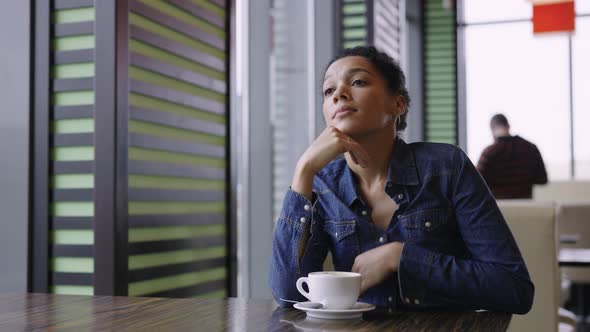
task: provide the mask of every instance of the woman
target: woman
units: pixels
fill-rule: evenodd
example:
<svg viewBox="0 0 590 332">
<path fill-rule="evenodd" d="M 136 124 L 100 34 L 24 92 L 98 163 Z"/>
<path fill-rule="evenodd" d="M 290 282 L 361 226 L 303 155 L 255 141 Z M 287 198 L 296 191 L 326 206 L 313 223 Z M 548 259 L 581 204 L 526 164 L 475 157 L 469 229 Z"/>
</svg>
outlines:
<svg viewBox="0 0 590 332">
<path fill-rule="evenodd" d="M 277 303 L 289 305 L 280 299 L 305 300 L 296 290 L 295 281 L 313 271 L 321 271 L 329 249 L 336 270 L 359 272 L 362 276 L 360 300 L 390 309 L 420 307 L 461 307 L 502 311 L 520 314 L 528 312 L 532 305 L 534 287 L 516 243 L 488 188 L 464 152 L 454 145 L 431 143 L 407 144 L 396 135 L 406 127 L 407 109 L 410 101 L 401 69 L 390 57 L 370 46 L 348 49 L 328 66 L 323 85 L 323 114 L 328 126 L 299 159 L 275 232 L 271 262 L 270 285 Z M 343 152 L 345 159 L 337 158 Z"/>
</svg>

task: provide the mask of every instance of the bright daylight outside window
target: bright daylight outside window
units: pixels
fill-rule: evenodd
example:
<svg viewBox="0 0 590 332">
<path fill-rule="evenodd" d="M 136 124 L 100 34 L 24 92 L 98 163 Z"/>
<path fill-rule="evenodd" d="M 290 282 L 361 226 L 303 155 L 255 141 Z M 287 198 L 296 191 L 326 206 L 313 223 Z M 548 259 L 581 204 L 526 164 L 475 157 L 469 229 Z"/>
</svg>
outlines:
<svg viewBox="0 0 590 332">
<path fill-rule="evenodd" d="M 484 148 L 493 142 L 489 127 L 490 118 L 496 113 L 504 113 L 511 124 L 511 133 L 519 135 L 535 143 L 543 155 L 550 180 L 565 180 L 571 178 L 572 168 L 576 179 L 590 179 L 590 150 L 585 142 L 590 141 L 590 133 L 582 127 L 590 121 L 590 95 L 583 90 L 590 85 L 590 65 L 586 59 L 590 59 L 590 16 L 576 17 L 576 30 L 572 37 L 572 63 L 573 129 L 571 124 L 569 58 L 568 33 L 533 34 L 530 18 L 532 14 L 531 4 L 525 1 L 503 0 L 490 1 L 466 0 L 464 4 L 464 21 L 466 82 L 467 148 L 470 158 L 476 163 Z M 577 13 L 590 11 L 589 1 L 576 1 Z M 572 136 L 575 161 L 572 164 Z"/>
</svg>

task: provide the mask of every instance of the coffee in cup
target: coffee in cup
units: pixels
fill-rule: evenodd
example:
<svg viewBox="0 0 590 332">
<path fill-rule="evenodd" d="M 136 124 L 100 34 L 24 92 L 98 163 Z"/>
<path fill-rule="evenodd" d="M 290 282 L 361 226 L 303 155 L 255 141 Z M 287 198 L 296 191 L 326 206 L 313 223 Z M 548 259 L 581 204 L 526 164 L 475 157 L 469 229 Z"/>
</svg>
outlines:
<svg viewBox="0 0 590 332">
<path fill-rule="evenodd" d="M 359 273 L 351 272 L 328 271 L 326 272 L 315 272 L 309 273 L 308 277 L 302 277 L 297 280 L 296 285 L 299 292 L 311 301 L 321 303 L 325 309 L 339 310 L 346 309 L 350 309 L 356 302 L 360 294 L 361 276 Z M 306 292 L 302 287 L 305 282 L 310 292 Z"/>
</svg>

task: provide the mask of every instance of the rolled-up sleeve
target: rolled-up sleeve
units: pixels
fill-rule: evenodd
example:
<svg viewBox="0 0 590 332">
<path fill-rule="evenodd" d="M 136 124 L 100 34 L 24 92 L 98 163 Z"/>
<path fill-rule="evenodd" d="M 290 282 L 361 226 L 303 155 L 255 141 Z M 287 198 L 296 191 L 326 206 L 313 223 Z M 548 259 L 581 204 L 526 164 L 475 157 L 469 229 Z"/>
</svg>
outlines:
<svg viewBox="0 0 590 332">
<path fill-rule="evenodd" d="M 406 243 L 402 252 L 398 274 L 401 298 L 410 305 L 447 305 L 454 304 L 468 307 L 523 314 L 531 310 L 534 293 L 534 286 L 530 279 L 528 271 L 514 238 L 493 197 L 473 165 L 463 151 L 457 149 L 455 160 L 456 167 L 452 185 L 452 202 L 459 230 L 469 253 L 469 257 L 457 257 L 428 249 L 412 243 Z"/>
<path fill-rule="evenodd" d="M 287 306 L 292 305 L 280 299 L 285 299 L 297 301 L 303 301 L 307 300 L 297 291 L 295 284 L 298 278 L 314 271 L 321 271 L 329 249 L 328 242 L 322 228 L 323 223 L 317 212 L 316 206 L 319 202 L 315 196 L 311 201 L 301 194 L 289 189 L 285 197 L 282 210 L 275 228 L 270 265 L 269 283 L 274 298 L 280 305 Z"/>
</svg>

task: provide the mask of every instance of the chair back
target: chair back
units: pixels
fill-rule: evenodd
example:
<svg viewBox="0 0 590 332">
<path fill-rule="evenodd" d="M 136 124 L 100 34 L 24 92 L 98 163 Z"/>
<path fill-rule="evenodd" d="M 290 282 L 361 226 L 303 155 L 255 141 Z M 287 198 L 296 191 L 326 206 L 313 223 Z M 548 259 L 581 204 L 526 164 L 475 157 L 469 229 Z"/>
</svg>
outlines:
<svg viewBox="0 0 590 332">
<path fill-rule="evenodd" d="M 555 201 L 560 202 L 567 201 L 571 202 L 576 201 L 590 201 L 590 181 L 552 181 L 544 185 L 533 185 L 533 199 L 540 201 Z"/>
<path fill-rule="evenodd" d="M 531 311 L 525 315 L 513 315 L 508 331 L 558 331 L 558 314 L 560 290 L 560 280 L 557 254 L 558 250 L 555 204 L 546 202 L 537 202 L 529 200 L 499 200 L 498 204 L 513 234 L 522 254 L 535 287 L 535 293 L 533 305 Z"/>
</svg>

